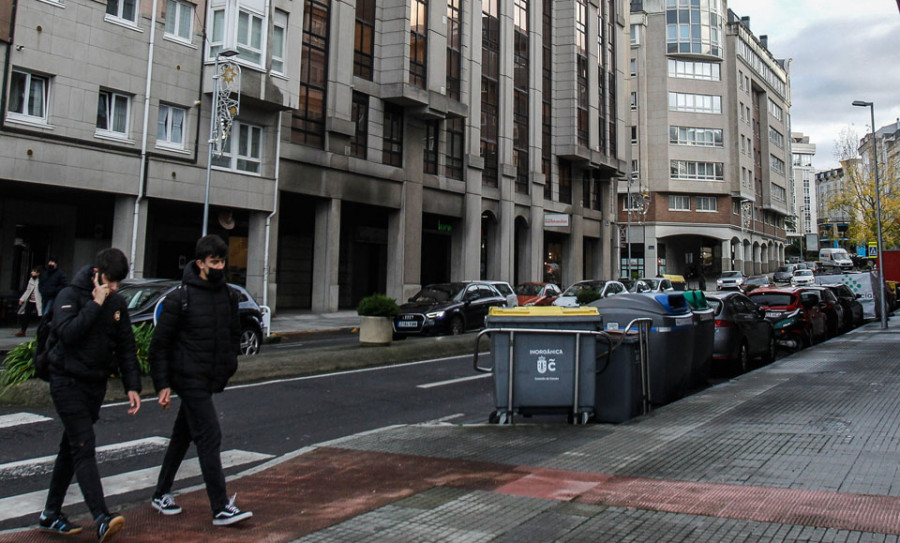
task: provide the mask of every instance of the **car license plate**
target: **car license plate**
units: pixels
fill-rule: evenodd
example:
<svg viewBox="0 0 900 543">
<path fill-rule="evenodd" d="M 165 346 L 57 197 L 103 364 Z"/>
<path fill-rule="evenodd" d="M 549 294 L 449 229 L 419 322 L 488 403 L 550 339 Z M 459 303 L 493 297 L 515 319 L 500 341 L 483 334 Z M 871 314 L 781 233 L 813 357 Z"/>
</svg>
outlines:
<svg viewBox="0 0 900 543">
<path fill-rule="evenodd" d="M 414 328 L 418 327 L 418 323 L 415 321 L 398 321 L 397 323 L 397 327 L 400 328 Z"/>
<path fill-rule="evenodd" d="M 776 318 L 780 317 L 781 314 L 778 312 L 766 312 L 765 316 L 767 317 L 765 318 Z"/>
</svg>

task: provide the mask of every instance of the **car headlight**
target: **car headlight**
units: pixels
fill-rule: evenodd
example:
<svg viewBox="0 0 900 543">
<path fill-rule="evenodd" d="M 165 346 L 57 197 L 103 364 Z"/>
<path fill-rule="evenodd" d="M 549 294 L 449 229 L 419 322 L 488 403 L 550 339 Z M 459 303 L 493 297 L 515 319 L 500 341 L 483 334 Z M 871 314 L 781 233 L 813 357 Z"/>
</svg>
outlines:
<svg viewBox="0 0 900 543">
<path fill-rule="evenodd" d="M 432 319 L 439 319 L 444 317 L 445 311 L 441 310 L 443 311 L 438 311 L 434 312 L 426 313 L 426 317 Z"/>
</svg>

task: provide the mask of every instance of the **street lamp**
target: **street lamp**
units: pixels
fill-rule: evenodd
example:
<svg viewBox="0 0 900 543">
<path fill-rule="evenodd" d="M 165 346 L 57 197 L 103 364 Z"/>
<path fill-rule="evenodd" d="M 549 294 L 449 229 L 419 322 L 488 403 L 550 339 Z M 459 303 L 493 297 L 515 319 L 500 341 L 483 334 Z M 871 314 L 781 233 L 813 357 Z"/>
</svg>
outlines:
<svg viewBox="0 0 900 543">
<path fill-rule="evenodd" d="M 880 300 L 880 314 L 881 328 L 886 330 L 887 326 L 886 304 L 884 282 L 884 270 L 882 258 L 883 247 L 882 234 L 881 213 L 880 192 L 877 149 L 876 131 L 874 117 L 874 102 L 857 100 L 852 102 L 852 106 L 865 107 L 870 108 L 871 122 L 872 148 L 874 171 L 874 184 L 876 196 L 877 250 L 877 260 Z"/>
<path fill-rule="evenodd" d="M 223 134 L 219 134 L 222 120 L 219 115 L 220 103 L 220 91 L 222 75 L 219 71 L 220 64 L 219 63 L 221 57 L 226 59 L 236 56 L 239 52 L 233 49 L 223 49 L 216 53 L 213 77 L 214 83 L 210 116 L 210 121 L 208 155 L 206 170 L 205 192 L 202 225 L 202 236 L 206 236 L 208 223 L 211 167 L 213 155 L 214 142 L 217 140 L 223 140 Z M 235 66 L 239 74 L 239 67 Z M 234 63 L 228 62 L 226 66 Z"/>
<path fill-rule="evenodd" d="M 630 232 L 631 226 L 631 213 L 632 209 L 631 192 L 631 186 L 638 173 L 637 171 L 631 171 L 628 177 L 627 186 L 627 220 L 626 233 L 627 255 L 627 263 L 626 267 L 627 273 L 626 277 L 632 279 L 631 265 L 632 261 L 631 242 L 631 236 Z"/>
</svg>

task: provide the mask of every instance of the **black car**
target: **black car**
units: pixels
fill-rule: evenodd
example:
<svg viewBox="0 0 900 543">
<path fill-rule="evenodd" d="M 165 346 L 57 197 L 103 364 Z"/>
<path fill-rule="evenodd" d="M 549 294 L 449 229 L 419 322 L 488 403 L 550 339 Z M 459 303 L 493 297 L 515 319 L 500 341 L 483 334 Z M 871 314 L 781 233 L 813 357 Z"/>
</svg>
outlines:
<svg viewBox="0 0 900 543">
<path fill-rule="evenodd" d="M 835 295 L 843 308 L 845 313 L 845 326 L 844 330 L 847 331 L 863 324 L 865 320 L 863 305 L 857 300 L 862 296 L 853 292 L 846 284 L 840 283 L 835 284 L 823 284 L 819 286 L 828 287 Z"/>
<path fill-rule="evenodd" d="M 773 324 L 765 319 L 765 311 L 760 309 L 750 298 L 739 292 L 733 291 L 707 296 L 707 300 L 715 312 L 715 327 L 713 360 L 716 365 L 720 364 L 725 367 L 713 367 L 715 373 L 742 373 L 750 369 L 750 360 L 758 357 L 764 364 L 774 361 L 776 353 L 776 345 Z"/>
<path fill-rule="evenodd" d="M 393 319 L 394 337 L 401 338 L 413 335 L 425 335 L 447 333 L 456 335 L 468 330 L 482 328 L 490 307 L 506 307 L 506 299 L 491 283 L 476 281 L 444 283 L 427 285 L 400 307 L 400 314 Z"/>
<path fill-rule="evenodd" d="M 816 285 L 815 286 L 801 287 L 801 291 L 815 296 L 822 311 L 826 316 L 827 330 L 829 337 L 834 337 L 844 332 L 847 328 L 846 323 L 848 319 L 852 319 L 852 315 L 847 315 L 842 305 L 831 289 Z"/>
<path fill-rule="evenodd" d="M 178 287 L 182 281 L 166 279 L 129 279 L 122 281 L 117 292 L 124 297 L 128 305 L 131 324 L 140 324 L 144 322 L 153 322 L 158 303 Z M 260 350 L 262 339 L 262 329 L 263 317 L 261 308 L 246 289 L 238 285 L 228 284 L 238 298 L 241 327 L 241 353 L 245 355 L 256 355 Z"/>
</svg>

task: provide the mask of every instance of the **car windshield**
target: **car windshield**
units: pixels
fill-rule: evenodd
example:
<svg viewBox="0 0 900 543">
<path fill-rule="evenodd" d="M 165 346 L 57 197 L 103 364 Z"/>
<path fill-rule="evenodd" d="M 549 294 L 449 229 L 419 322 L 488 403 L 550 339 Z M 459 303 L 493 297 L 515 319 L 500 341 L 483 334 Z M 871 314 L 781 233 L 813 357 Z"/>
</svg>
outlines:
<svg viewBox="0 0 900 543">
<path fill-rule="evenodd" d="M 754 278 L 750 278 L 745 281 L 745 284 L 763 285 L 768 284 L 768 278 L 766 277 L 758 277 Z"/>
<path fill-rule="evenodd" d="M 587 282 L 572 284 L 563 294 L 563 296 L 576 296 L 583 291 L 594 290 L 600 291 L 606 282 L 602 281 L 594 281 L 592 282 Z"/>
<path fill-rule="evenodd" d="M 724 271 L 721 276 L 723 278 L 737 278 L 741 277 L 741 273 L 737 271 Z"/>
<path fill-rule="evenodd" d="M 530 283 L 523 284 L 517 285 L 515 291 L 517 295 L 528 296 L 538 296 L 540 293 L 543 287 L 542 285 Z"/>
<path fill-rule="evenodd" d="M 793 295 L 788 293 L 754 293 L 749 295 L 753 302 L 760 306 L 770 307 L 781 306 L 788 306 L 792 304 L 793 299 Z"/>
<path fill-rule="evenodd" d="M 412 297 L 411 301 L 420 303 L 429 302 L 444 302 L 451 299 L 463 288 L 463 284 L 454 283 L 449 284 L 435 284 L 426 286 L 414 296 Z"/>
<path fill-rule="evenodd" d="M 794 272 L 794 276 L 796 277 L 803 276 L 812 276 L 814 275 L 812 271 L 808 269 L 801 269 Z"/>
<path fill-rule="evenodd" d="M 154 284 L 150 285 L 123 285 L 116 291 L 125 299 L 128 309 L 135 309 L 140 308 L 152 301 L 156 300 L 158 297 L 172 286 L 168 284 Z"/>
<path fill-rule="evenodd" d="M 652 289 L 655 290 L 659 287 L 660 281 L 659 279 L 647 278 L 643 279 L 640 280 L 644 282 Z"/>
<path fill-rule="evenodd" d="M 777 272 L 783 273 L 788 272 L 788 268 L 786 266 L 782 266 L 777 269 Z"/>
</svg>

